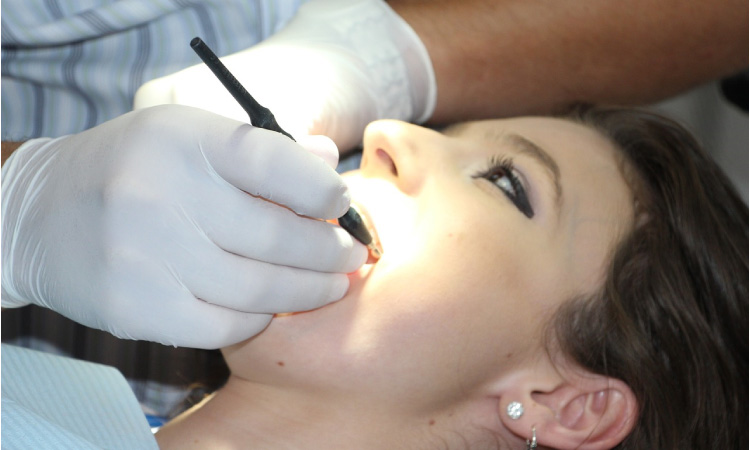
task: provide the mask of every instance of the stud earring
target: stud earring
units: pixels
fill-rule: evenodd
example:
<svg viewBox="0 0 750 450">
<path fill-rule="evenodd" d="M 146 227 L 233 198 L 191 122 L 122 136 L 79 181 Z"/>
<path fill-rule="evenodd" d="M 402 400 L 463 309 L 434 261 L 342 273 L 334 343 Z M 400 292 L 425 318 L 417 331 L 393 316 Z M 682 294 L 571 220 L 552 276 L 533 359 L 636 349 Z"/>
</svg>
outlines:
<svg viewBox="0 0 750 450">
<path fill-rule="evenodd" d="M 528 450 L 532 450 L 537 448 L 537 439 L 536 434 L 535 427 L 532 427 L 532 438 L 530 442 L 527 438 L 526 443 L 526 449 Z"/>
<path fill-rule="evenodd" d="M 519 402 L 513 402 L 509 403 L 507 407 L 506 411 L 509 417 L 514 420 L 518 419 L 523 415 L 524 411 L 523 405 Z"/>
</svg>

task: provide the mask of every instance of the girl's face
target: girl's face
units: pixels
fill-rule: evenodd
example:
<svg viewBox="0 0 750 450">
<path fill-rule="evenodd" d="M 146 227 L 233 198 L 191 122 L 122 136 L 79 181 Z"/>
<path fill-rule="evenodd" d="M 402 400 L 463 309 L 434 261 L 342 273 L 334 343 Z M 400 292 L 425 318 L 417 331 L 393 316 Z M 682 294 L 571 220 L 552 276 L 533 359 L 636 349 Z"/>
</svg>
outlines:
<svg viewBox="0 0 750 450">
<path fill-rule="evenodd" d="M 354 202 L 372 223 L 384 250 L 381 260 L 350 275 L 351 286 L 344 300 L 311 312 L 276 317 L 263 334 L 224 351 L 231 369 L 239 377 L 273 384 L 314 389 L 319 393 L 338 394 L 365 401 L 369 408 L 391 405 L 418 413 L 451 407 L 465 398 L 484 395 L 499 385 L 515 368 L 545 356 L 541 338 L 544 325 L 564 300 L 598 290 L 613 247 L 631 226 L 633 213 L 629 190 L 622 177 L 613 146 L 592 130 L 568 121 L 546 118 L 524 118 L 469 123 L 445 134 L 395 121 L 374 122 L 366 129 L 361 169 L 347 175 Z"/>
</svg>

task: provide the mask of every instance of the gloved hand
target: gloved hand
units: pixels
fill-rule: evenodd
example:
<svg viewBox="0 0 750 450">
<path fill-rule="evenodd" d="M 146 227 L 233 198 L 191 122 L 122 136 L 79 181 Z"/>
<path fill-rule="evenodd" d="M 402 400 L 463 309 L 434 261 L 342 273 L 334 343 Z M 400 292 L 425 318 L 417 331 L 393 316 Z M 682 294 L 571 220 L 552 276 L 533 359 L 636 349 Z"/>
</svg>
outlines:
<svg viewBox="0 0 750 450">
<path fill-rule="evenodd" d="M 301 7 L 293 20 L 280 32 L 258 45 L 220 59 L 257 101 L 272 111 L 281 127 L 296 137 L 305 134 L 321 134 L 332 138 L 343 152 L 360 144 L 365 126 L 373 120 L 387 118 L 422 123 L 430 118 L 434 110 L 436 98 L 435 76 L 427 51 L 416 33 L 383 0 L 314 0 Z M 205 65 L 198 64 L 180 72 L 147 83 L 136 92 L 134 107 L 138 108 L 166 103 L 191 105 L 241 120 L 247 120 L 247 116 Z"/>
<path fill-rule="evenodd" d="M 109 331 L 120 338 L 148 340 L 170 345 L 213 349 L 242 341 L 265 329 L 274 313 L 310 310 L 341 298 L 349 287 L 346 273 L 357 269 L 367 258 L 365 248 L 340 227 L 310 217 L 326 219 L 341 216 L 349 206 L 349 192 L 341 177 L 325 162 L 282 134 L 257 128 L 195 108 L 173 105 L 135 111 L 82 133 L 61 138 L 31 140 L 15 152 L 2 168 L 2 307 L 14 307 L 32 303 L 52 309 L 84 325 Z"/>
</svg>

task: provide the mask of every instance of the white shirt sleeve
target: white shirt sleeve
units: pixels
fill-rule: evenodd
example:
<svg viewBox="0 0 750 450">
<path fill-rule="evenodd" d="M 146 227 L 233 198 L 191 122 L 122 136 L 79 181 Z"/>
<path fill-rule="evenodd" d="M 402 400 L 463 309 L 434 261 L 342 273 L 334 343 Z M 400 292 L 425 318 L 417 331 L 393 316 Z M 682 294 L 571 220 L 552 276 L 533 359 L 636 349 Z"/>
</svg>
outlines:
<svg viewBox="0 0 750 450">
<path fill-rule="evenodd" d="M 0 402 L 2 421 L 1 445 L 3 449 L 150 449 L 159 450 L 145 416 L 125 379 L 116 369 L 102 365 L 58 356 L 2 344 L 1 355 L 1 385 L 2 397 Z"/>
</svg>

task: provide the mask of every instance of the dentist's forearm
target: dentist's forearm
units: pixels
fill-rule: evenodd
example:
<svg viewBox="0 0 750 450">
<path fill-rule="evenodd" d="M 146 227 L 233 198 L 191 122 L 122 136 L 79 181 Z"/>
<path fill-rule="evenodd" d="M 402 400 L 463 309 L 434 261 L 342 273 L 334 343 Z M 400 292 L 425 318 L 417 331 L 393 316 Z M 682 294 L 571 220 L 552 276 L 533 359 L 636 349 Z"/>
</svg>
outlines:
<svg viewBox="0 0 750 450">
<path fill-rule="evenodd" d="M 629 104 L 642 104 L 660 100 L 702 83 L 737 72 L 748 66 L 748 2 L 744 0 L 721 0 L 717 2 L 670 0 L 655 2 L 640 0 L 611 1 L 607 0 L 574 1 L 448 0 L 416 1 L 412 0 L 392 0 L 388 3 L 413 27 L 427 48 L 435 69 L 438 89 L 437 106 L 431 122 L 437 123 L 476 118 L 552 112 L 578 101 Z"/>
</svg>

